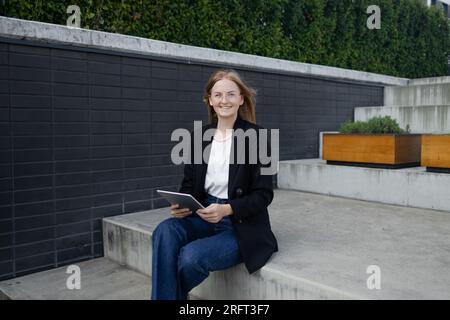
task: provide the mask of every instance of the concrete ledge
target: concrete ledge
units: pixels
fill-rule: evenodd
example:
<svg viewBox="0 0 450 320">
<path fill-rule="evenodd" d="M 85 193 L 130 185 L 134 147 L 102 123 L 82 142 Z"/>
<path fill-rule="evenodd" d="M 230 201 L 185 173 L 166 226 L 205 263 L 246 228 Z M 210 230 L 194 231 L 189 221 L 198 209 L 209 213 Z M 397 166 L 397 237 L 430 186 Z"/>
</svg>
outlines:
<svg viewBox="0 0 450 320">
<path fill-rule="evenodd" d="M 269 264 L 250 277 L 243 264 L 225 271 L 212 272 L 208 278 L 199 286 L 193 290 L 189 295 L 196 299 L 321 299 L 361 299 L 361 297 L 318 283 L 278 270 Z M 111 217 L 103 219 L 104 249 L 105 256 L 114 261 L 133 270 L 137 270 L 151 277 L 151 234 L 158 223 L 169 217 L 167 208 L 163 208 L 149 211 Z"/>
<path fill-rule="evenodd" d="M 103 232 L 104 256 L 120 264 L 147 275 L 151 277 L 151 236 L 158 223 L 169 217 L 168 208 L 164 208 L 140 213 L 122 215 L 103 219 Z"/>
<path fill-rule="evenodd" d="M 31 40 L 52 43 L 58 43 L 68 45 L 85 47 L 122 52 L 202 62 L 248 68 L 279 72 L 350 80 L 391 85 L 407 85 L 408 79 L 367 72 L 296 62 L 259 56 L 179 44 L 130 36 L 85 29 L 80 29 L 59 25 L 4 17 L 0 17 L 0 37 Z"/>
<path fill-rule="evenodd" d="M 419 106 L 442 105 L 450 105 L 450 83 L 446 82 L 438 82 L 436 83 L 402 86 L 388 86 L 384 88 L 384 106 Z"/>
<path fill-rule="evenodd" d="M 450 83 L 450 76 L 443 76 L 441 77 L 437 77 L 423 78 L 411 79 L 408 81 L 408 85 L 416 85 L 433 84 L 446 83 Z"/>
<path fill-rule="evenodd" d="M 279 161 L 278 183 L 279 188 L 296 190 L 377 202 L 397 205 L 439 210 L 450 211 L 450 199 L 449 195 L 450 185 L 450 175 L 426 172 L 424 167 L 409 168 L 392 170 L 331 165 L 327 165 L 325 160 L 317 159 L 307 159 L 303 160 Z"/>
<path fill-rule="evenodd" d="M 262 269 L 250 276 L 242 264 L 228 270 L 213 272 L 207 280 L 191 292 L 191 296 L 204 299 L 450 299 L 450 274 L 446 271 L 450 262 L 447 242 L 450 231 L 450 214 L 438 211 L 401 207 L 286 190 L 275 190 L 275 198 L 269 209 L 273 230 L 279 242 L 280 249 Z M 168 208 L 104 218 L 106 235 L 115 242 L 130 239 L 143 239 L 139 236 L 122 237 L 111 234 L 125 228 L 130 232 L 150 234 L 159 222 L 168 217 Z M 368 290 L 366 281 L 369 276 L 366 271 L 369 265 L 378 265 L 382 271 L 381 290 Z M 152 250 L 135 242 L 113 243 L 114 250 L 132 253 L 134 257 L 146 254 Z M 138 259 L 129 259 L 127 266 L 137 268 L 132 264 L 139 264 Z M 120 257 L 128 254 L 113 254 L 105 249 L 105 255 Z M 150 258 L 146 267 L 140 266 L 150 275 Z"/>
<path fill-rule="evenodd" d="M 390 106 L 368 107 L 359 107 L 355 108 L 354 119 L 356 121 L 366 121 L 376 116 L 390 116 L 397 120 L 401 128 L 405 129 L 408 124 L 410 127 L 411 133 L 450 133 L 450 105 L 435 105 L 431 106 Z"/>
<path fill-rule="evenodd" d="M 210 278 L 192 291 L 191 294 L 196 297 L 211 297 L 208 299 L 231 300 L 310 300 L 326 300 L 330 299 L 335 300 L 359 300 L 364 299 L 362 296 L 354 295 L 338 289 L 284 272 L 272 267 L 264 267 L 253 275 L 249 275 L 244 266 L 242 264 L 224 272 L 215 272 L 211 274 Z"/>
</svg>

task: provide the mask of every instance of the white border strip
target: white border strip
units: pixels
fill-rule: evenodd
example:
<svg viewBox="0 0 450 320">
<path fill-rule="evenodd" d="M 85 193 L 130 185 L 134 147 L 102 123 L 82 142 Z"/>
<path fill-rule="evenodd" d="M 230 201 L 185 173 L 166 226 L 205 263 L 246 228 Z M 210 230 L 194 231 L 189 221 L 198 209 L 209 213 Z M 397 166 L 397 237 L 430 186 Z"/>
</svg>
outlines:
<svg viewBox="0 0 450 320">
<path fill-rule="evenodd" d="M 253 55 L 179 44 L 124 35 L 85 29 L 74 28 L 60 25 L 18 19 L 6 17 L 0 17 L 0 36 L 8 38 L 24 39 L 51 43 L 55 43 L 131 53 L 180 59 L 190 62 L 194 61 L 211 63 L 215 64 L 219 63 L 237 67 L 244 67 L 268 71 L 283 72 L 312 76 L 316 76 L 358 81 L 371 82 L 386 85 L 407 85 L 408 79 L 367 72 L 296 62 Z"/>
</svg>

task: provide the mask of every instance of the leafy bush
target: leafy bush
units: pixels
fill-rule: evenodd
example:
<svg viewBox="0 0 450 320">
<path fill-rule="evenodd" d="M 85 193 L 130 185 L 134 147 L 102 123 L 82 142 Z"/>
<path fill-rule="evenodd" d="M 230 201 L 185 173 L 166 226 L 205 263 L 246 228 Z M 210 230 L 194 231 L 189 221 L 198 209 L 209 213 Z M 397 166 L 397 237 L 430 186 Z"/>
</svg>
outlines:
<svg viewBox="0 0 450 320">
<path fill-rule="evenodd" d="M 348 121 L 344 122 L 341 126 L 339 132 L 347 134 L 353 133 L 370 134 L 401 134 L 408 133 L 409 130 L 405 130 L 401 129 L 397 121 L 389 116 L 383 116 L 385 117 L 377 116 L 379 117 L 374 117 L 367 121 L 355 121 L 357 122 Z"/>
<path fill-rule="evenodd" d="M 349 121 L 344 122 L 339 129 L 340 133 L 344 133 L 348 134 L 353 133 L 368 133 L 367 130 L 367 126 L 365 122 L 359 121 L 353 122 L 349 120 Z"/>
<path fill-rule="evenodd" d="M 303 62 L 339 67 L 411 78 L 447 75 L 448 69 L 448 58 L 450 54 L 450 28 L 449 21 L 440 9 L 434 7 L 428 8 L 423 0 L 255 0 L 248 1 L 236 0 L 120 0 L 2 0 L 0 4 L 0 15 L 65 25 L 68 15 L 65 8 L 75 3 L 81 8 L 81 27 L 85 28 L 198 46 Z M 378 5 L 381 10 L 381 29 L 369 30 L 366 25 L 369 16 L 366 12 L 369 5 Z"/>
</svg>

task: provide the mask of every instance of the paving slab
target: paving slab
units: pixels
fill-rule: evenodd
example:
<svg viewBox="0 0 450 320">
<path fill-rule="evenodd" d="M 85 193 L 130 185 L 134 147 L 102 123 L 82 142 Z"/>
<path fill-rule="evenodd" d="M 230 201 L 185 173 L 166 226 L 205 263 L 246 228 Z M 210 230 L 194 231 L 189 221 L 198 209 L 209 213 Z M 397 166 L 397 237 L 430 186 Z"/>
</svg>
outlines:
<svg viewBox="0 0 450 320">
<path fill-rule="evenodd" d="M 82 262 L 75 263 L 80 269 L 80 289 L 68 289 L 67 284 L 67 279 L 75 273 L 66 273 L 68 266 L 61 267 L 0 282 L 0 300 L 150 300 L 150 295 L 151 281 L 149 277 L 118 264 L 109 259 L 103 257 Z"/>
</svg>

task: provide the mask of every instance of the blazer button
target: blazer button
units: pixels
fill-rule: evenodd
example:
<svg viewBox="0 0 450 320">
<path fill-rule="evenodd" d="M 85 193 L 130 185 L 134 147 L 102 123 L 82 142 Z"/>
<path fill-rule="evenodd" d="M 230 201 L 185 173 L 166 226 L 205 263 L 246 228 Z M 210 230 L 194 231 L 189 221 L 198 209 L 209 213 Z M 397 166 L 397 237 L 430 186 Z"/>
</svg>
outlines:
<svg viewBox="0 0 450 320">
<path fill-rule="evenodd" d="M 242 222 L 241 218 L 239 221 L 238 219 L 238 223 L 242 223 Z"/>
<path fill-rule="evenodd" d="M 237 188 L 236 190 L 236 194 L 239 198 L 243 193 L 243 190 L 241 188 Z"/>
</svg>

